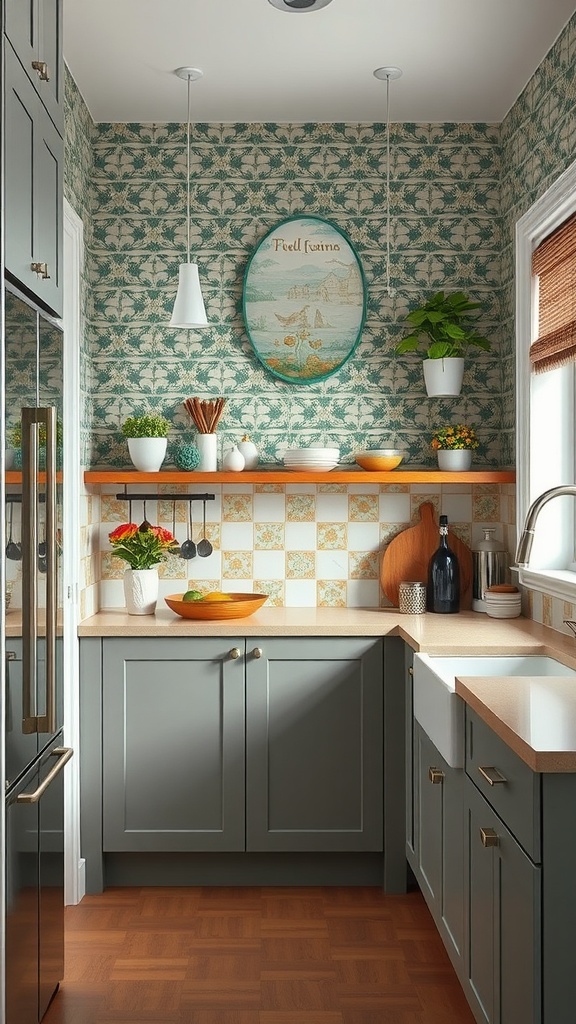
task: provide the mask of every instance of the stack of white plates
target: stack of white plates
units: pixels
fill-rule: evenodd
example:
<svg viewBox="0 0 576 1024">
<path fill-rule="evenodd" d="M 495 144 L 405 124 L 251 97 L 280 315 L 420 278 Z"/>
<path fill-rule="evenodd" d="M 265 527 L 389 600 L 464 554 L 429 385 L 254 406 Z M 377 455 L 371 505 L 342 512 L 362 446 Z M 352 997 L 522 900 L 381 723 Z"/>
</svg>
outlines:
<svg viewBox="0 0 576 1024">
<path fill-rule="evenodd" d="M 283 461 L 285 468 L 295 471 L 312 472 L 330 471 L 337 466 L 340 454 L 339 448 L 329 447 L 312 446 L 305 448 L 299 448 L 284 450 Z"/>
</svg>

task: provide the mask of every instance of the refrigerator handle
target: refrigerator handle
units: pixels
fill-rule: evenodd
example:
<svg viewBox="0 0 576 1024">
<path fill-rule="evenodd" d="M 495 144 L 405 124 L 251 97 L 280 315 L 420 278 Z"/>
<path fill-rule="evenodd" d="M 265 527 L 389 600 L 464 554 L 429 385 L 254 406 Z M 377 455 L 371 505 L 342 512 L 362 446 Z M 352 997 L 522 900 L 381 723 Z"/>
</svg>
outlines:
<svg viewBox="0 0 576 1024">
<path fill-rule="evenodd" d="M 37 803 L 53 780 L 56 777 L 73 755 L 73 748 L 65 747 L 57 747 L 51 752 L 53 756 L 57 756 L 58 760 L 37 789 L 32 793 L 22 793 L 17 796 L 16 802 L 30 804 Z"/>
<path fill-rule="evenodd" d="M 46 470 L 45 503 L 46 571 L 46 672 L 45 715 L 37 717 L 37 732 L 51 734 L 56 731 L 56 643 L 57 621 L 57 555 L 56 546 L 57 532 L 56 455 L 56 407 L 44 407 L 37 410 L 38 422 L 46 424 Z"/>
<path fill-rule="evenodd" d="M 36 426 L 38 408 L 22 408 L 22 502 L 21 506 L 22 576 L 22 616 L 23 638 L 22 664 L 23 680 L 23 721 L 22 725 L 23 733 L 28 734 L 37 732 L 37 638 L 38 634 L 36 552 L 38 540 L 38 521 L 37 517 L 38 499 L 38 451 Z"/>
</svg>

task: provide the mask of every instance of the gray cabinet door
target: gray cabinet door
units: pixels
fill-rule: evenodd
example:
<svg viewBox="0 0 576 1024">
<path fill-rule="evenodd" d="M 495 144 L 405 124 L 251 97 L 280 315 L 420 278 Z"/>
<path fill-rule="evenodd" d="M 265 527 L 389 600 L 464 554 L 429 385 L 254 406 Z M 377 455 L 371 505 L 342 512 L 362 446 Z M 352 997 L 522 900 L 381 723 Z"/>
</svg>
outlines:
<svg viewBox="0 0 576 1024">
<path fill-rule="evenodd" d="M 415 722 L 414 739 L 414 773 L 416 777 L 417 809 L 417 834 L 416 861 L 417 877 L 423 893 L 430 907 L 453 963 L 459 961 L 463 953 L 464 931 L 463 897 L 464 893 L 463 814 L 462 792 L 463 772 L 448 766 L 424 730 Z"/>
<path fill-rule="evenodd" d="M 11 47 L 8 43 L 5 47 L 6 93 L 5 103 L 6 117 L 5 201 L 6 248 L 5 257 L 7 271 L 46 307 L 58 315 L 62 314 L 62 296 L 63 144 L 62 140 L 39 100 Z M 46 273 L 34 271 L 32 264 L 46 264 Z"/>
<path fill-rule="evenodd" d="M 248 639 L 246 651 L 247 721 L 247 851 L 381 851 L 383 847 L 382 824 L 382 642 L 373 639 L 339 638 Z"/>
<path fill-rule="evenodd" d="M 466 909 L 469 948 L 467 952 L 466 977 L 470 1000 L 477 1019 L 495 1024 L 538 1024 L 541 1020 L 541 869 L 531 861 L 475 786 L 466 778 L 464 783 L 465 795 L 467 876 Z M 488 829 L 488 841 L 495 845 L 485 846 Z"/>
<path fill-rule="evenodd" d="M 5 31 L 27 75 L 59 133 L 63 135 L 63 81 L 62 34 L 62 0 L 5 0 Z"/>
<path fill-rule="evenodd" d="M 233 851 L 244 850 L 244 659 L 230 657 L 231 648 L 245 649 L 243 639 L 123 639 L 105 639 L 103 648 L 103 847 L 105 851 Z"/>
</svg>

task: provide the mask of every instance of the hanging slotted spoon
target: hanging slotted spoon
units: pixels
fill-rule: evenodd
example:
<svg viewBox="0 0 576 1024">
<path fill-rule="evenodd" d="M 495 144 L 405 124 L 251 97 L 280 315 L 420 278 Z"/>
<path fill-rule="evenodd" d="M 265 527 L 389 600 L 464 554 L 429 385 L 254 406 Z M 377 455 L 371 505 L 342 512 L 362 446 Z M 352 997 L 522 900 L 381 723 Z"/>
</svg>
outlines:
<svg viewBox="0 0 576 1024">
<path fill-rule="evenodd" d="M 202 538 L 198 544 L 197 551 L 198 555 L 202 557 L 207 557 L 212 553 L 213 547 L 209 540 L 206 537 L 206 499 L 203 502 L 203 534 Z"/>
<path fill-rule="evenodd" d="M 15 560 L 20 560 L 22 556 L 20 545 L 13 540 L 12 532 L 13 528 L 13 514 L 14 502 L 10 501 L 9 529 L 9 534 L 6 549 L 6 555 L 8 559 Z"/>
<path fill-rule="evenodd" d="M 181 557 L 187 560 L 194 558 L 197 553 L 196 545 L 193 540 L 193 527 L 192 502 L 190 499 L 189 504 L 188 527 L 188 537 L 181 546 L 180 551 Z"/>
</svg>

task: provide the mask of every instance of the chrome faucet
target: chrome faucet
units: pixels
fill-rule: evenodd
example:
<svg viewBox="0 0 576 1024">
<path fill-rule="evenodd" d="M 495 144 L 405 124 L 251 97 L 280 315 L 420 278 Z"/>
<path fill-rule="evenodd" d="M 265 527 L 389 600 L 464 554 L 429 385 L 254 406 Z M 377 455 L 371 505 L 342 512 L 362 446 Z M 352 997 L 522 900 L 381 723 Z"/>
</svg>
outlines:
<svg viewBox="0 0 576 1024">
<path fill-rule="evenodd" d="M 515 564 L 524 569 L 528 566 L 535 532 L 536 521 L 543 506 L 551 499 L 559 496 L 568 495 L 576 496 L 576 485 L 560 485 L 543 492 L 531 505 L 526 516 L 523 531 L 518 544 L 515 559 Z"/>
</svg>

